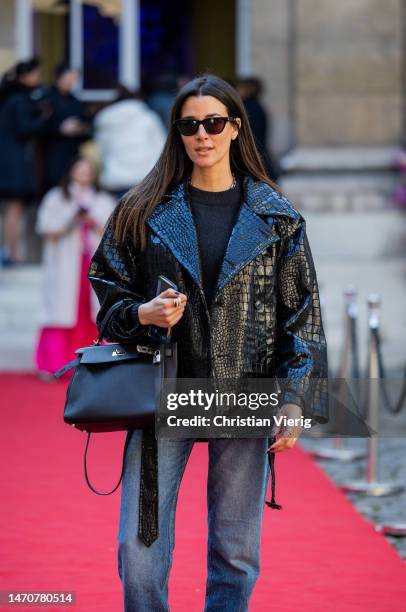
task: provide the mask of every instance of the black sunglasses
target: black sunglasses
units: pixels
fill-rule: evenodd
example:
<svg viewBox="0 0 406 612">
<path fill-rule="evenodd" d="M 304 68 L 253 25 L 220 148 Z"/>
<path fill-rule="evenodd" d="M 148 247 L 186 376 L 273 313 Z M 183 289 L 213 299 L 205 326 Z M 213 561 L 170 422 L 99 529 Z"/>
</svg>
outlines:
<svg viewBox="0 0 406 612">
<path fill-rule="evenodd" d="M 236 123 L 236 119 L 233 117 L 209 117 L 202 120 L 192 119 L 176 119 L 173 123 L 178 129 L 183 136 L 191 136 L 196 134 L 201 123 L 203 125 L 206 132 L 211 135 L 220 134 L 224 129 L 227 122 Z"/>
</svg>

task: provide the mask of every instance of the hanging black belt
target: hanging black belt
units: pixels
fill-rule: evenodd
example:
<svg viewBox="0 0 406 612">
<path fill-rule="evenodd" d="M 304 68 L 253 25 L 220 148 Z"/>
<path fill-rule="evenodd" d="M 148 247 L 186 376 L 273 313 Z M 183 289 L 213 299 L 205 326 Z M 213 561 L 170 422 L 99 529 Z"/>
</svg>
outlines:
<svg viewBox="0 0 406 612">
<path fill-rule="evenodd" d="M 153 430 L 143 430 L 142 435 L 141 463 L 140 472 L 139 511 L 138 536 L 148 548 L 159 536 L 158 523 L 158 503 L 159 499 L 158 482 L 158 455 L 157 442 Z M 275 486 L 276 482 L 275 473 L 275 453 L 268 452 L 268 459 L 271 472 L 271 500 L 265 502 L 267 506 L 277 510 L 283 507 L 275 502 Z M 275 442 L 276 436 L 268 439 L 268 447 Z"/>
</svg>

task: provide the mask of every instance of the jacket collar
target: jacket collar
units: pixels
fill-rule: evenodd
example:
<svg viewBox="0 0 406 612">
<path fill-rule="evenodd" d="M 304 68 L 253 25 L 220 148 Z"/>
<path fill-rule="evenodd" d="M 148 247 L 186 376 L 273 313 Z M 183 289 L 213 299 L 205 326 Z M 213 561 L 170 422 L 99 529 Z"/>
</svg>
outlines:
<svg viewBox="0 0 406 612">
<path fill-rule="evenodd" d="M 274 227 L 275 221 L 265 222 L 260 216 L 285 216 L 296 219 L 300 216 L 287 199 L 265 183 L 256 181 L 246 174 L 243 178 L 243 199 L 235 225 L 231 233 L 217 281 L 214 298 L 249 261 L 279 239 Z M 186 195 L 186 183 L 182 182 L 161 202 L 157 205 L 147 221 L 148 225 L 167 247 L 173 255 L 189 273 L 195 283 L 203 290 L 199 258 L 197 235 L 192 213 Z"/>
</svg>

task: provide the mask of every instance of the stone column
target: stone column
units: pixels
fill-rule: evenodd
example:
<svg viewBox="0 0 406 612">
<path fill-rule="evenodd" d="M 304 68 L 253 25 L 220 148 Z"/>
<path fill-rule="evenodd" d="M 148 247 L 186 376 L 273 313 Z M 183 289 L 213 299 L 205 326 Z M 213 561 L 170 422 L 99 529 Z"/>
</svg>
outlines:
<svg viewBox="0 0 406 612">
<path fill-rule="evenodd" d="M 308 208 L 360 209 L 381 208 L 387 206 L 394 189 L 396 177 L 393 167 L 396 150 L 401 141 L 403 117 L 402 101 L 404 61 L 403 53 L 402 10 L 403 0 L 339 0 L 295 0 L 294 13 L 294 53 L 293 120 L 296 146 L 282 162 L 291 173 L 282 183 L 285 190 L 299 205 Z"/>
<path fill-rule="evenodd" d="M 122 8 L 120 26 L 120 36 L 119 43 L 120 47 L 119 62 L 120 81 L 129 88 L 134 90 L 140 87 L 140 75 L 141 71 L 140 62 L 141 49 L 140 36 L 139 13 L 140 11 L 139 0 L 122 0 Z"/>
<path fill-rule="evenodd" d="M 15 5 L 13 0 L 2 0 L 0 3 L 0 73 L 1 73 L 10 68 L 16 59 L 15 46 Z"/>
<path fill-rule="evenodd" d="M 389 146 L 398 142 L 402 121 L 402 85 L 401 81 L 402 53 L 401 0 L 342 0 L 338 2 L 330 0 L 298 0 L 296 4 L 296 55 L 295 59 L 296 86 L 295 120 L 298 146 Z"/>
<path fill-rule="evenodd" d="M 292 75 L 292 63 L 293 41 L 291 36 L 292 0 L 251 0 L 251 26 L 252 30 L 251 41 L 251 58 L 252 73 L 263 79 L 265 91 L 263 101 L 268 111 L 273 113 L 273 133 L 269 143 L 277 154 L 283 154 L 292 147 L 294 135 L 294 124 L 292 120 L 292 109 L 291 105 L 293 84 Z"/>
<path fill-rule="evenodd" d="M 16 54 L 18 60 L 25 60 L 31 57 L 33 52 L 33 34 L 32 11 L 33 9 L 31 0 L 16 0 L 15 7 L 15 36 Z"/>
</svg>

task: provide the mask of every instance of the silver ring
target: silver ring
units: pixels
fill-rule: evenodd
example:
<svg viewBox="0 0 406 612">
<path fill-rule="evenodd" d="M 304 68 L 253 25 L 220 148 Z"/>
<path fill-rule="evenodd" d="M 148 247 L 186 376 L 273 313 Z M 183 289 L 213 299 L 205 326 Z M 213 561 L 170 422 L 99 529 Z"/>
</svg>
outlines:
<svg viewBox="0 0 406 612">
<path fill-rule="evenodd" d="M 173 303 L 174 301 L 174 306 L 175 308 L 179 307 L 181 303 L 181 299 L 179 297 L 175 297 L 177 298 L 174 298 Z"/>
</svg>

